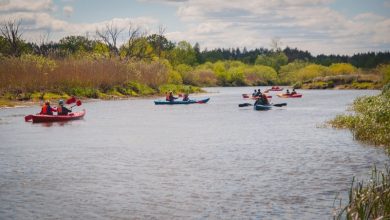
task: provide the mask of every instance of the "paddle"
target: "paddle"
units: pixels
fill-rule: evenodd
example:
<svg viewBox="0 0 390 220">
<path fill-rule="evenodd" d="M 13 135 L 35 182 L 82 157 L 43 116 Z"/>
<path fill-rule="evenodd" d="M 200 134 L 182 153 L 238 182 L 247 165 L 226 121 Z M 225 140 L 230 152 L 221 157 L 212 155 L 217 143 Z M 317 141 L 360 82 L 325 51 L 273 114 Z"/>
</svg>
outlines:
<svg viewBox="0 0 390 220">
<path fill-rule="evenodd" d="M 75 105 L 71 106 L 71 109 L 76 106 L 78 106 L 82 105 L 81 100 L 77 100 Z"/>
<path fill-rule="evenodd" d="M 66 104 L 68 104 L 68 105 L 76 102 L 76 99 L 73 95 L 72 97 L 67 100 L 66 99 Z"/>
<path fill-rule="evenodd" d="M 280 103 L 276 104 L 269 104 L 276 107 L 288 106 L 287 105 L 287 103 Z M 248 103 L 243 103 L 238 105 L 240 107 L 254 106 L 252 105 L 254 104 Z"/>
</svg>

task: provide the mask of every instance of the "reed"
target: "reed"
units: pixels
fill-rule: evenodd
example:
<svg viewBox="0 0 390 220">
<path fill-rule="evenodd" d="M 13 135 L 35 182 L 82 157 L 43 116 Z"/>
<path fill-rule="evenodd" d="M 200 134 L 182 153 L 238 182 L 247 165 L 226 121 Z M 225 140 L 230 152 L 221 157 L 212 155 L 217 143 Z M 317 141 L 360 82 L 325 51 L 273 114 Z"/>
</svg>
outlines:
<svg viewBox="0 0 390 220">
<path fill-rule="evenodd" d="M 164 65 L 158 62 L 152 62 L 128 60 L 122 60 L 118 58 L 102 58 L 98 59 L 84 58 L 70 58 L 55 60 L 40 56 L 26 55 L 20 58 L 10 57 L 0 59 L 0 95 L 7 98 L 23 100 L 32 98 L 35 93 L 40 93 L 39 97 L 43 98 L 45 93 L 49 93 L 74 95 L 97 98 L 100 93 L 115 93 L 115 91 L 125 95 L 147 95 L 156 92 L 159 86 L 167 83 L 168 79 L 167 71 Z"/>
<path fill-rule="evenodd" d="M 385 171 L 378 171 L 375 166 L 372 171 L 371 178 L 368 182 L 362 182 L 364 181 L 356 182 L 354 178 L 353 178 L 350 190 L 349 191 L 348 204 L 342 208 L 341 203 L 341 199 L 339 207 L 335 207 L 334 218 L 338 220 L 341 219 L 355 220 L 356 219 L 390 219 L 390 171 L 389 167 L 385 167 Z"/>
<path fill-rule="evenodd" d="M 336 116 L 333 120 L 329 121 L 330 125 L 335 128 L 349 128 L 353 134 L 355 139 L 372 144 L 377 145 L 386 146 L 390 152 L 390 90 L 388 89 L 390 86 L 389 84 L 384 87 L 383 91 L 380 95 L 365 97 L 361 97 L 355 100 L 352 106 L 353 114 L 345 114 Z"/>
</svg>

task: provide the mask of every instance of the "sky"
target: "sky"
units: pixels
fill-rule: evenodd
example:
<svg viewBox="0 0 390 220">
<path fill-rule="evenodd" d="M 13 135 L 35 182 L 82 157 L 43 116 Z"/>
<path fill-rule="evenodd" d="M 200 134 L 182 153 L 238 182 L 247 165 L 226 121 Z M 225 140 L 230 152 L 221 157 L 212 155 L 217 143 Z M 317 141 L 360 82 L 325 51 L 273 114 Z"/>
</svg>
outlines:
<svg viewBox="0 0 390 220">
<path fill-rule="evenodd" d="M 87 36 L 92 39 L 96 38 L 96 30 L 102 30 L 107 24 L 116 26 L 122 31 L 118 43 L 122 43 L 127 39 L 129 27 L 138 27 L 144 32 L 149 34 L 158 33 L 159 28 L 164 27 L 164 35 L 170 40 L 176 42 L 184 40 L 194 44 L 199 42 L 201 49 L 226 48 L 244 48 L 251 49 L 263 47 L 270 48 L 272 40 L 277 40 L 283 48 L 287 46 L 308 51 L 315 55 L 322 54 L 330 54 L 351 55 L 356 53 L 372 51 L 390 51 L 390 0 L 108 0 L 0 0 L 0 22 L 5 22 L 11 20 L 21 20 L 22 38 L 28 41 L 39 42 L 46 38 L 50 41 L 57 41 L 63 37 L 71 35 L 80 35 Z"/>
</svg>

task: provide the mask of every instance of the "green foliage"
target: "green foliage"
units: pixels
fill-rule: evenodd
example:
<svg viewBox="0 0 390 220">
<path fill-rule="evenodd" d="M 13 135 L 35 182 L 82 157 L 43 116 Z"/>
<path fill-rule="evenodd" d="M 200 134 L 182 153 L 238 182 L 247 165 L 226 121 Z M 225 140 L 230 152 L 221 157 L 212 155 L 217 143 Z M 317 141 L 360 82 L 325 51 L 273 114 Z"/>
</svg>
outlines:
<svg viewBox="0 0 390 220">
<path fill-rule="evenodd" d="M 140 59 L 151 59 L 154 55 L 154 50 L 152 46 L 145 37 L 141 37 L 136 39 L 130 40 L 120 48 L 119 52 L 122 57 L 126 57 Z"/>
<path fill-rule="evenodd" d="M 67 51 L 72 54 L 83 52 L 89 52 L 93 51 L 95 42 L 90 40 L 87 38 L 83 36 L 67 36 L 59 40 L 59 47 L 63 50 Z"/>
<path fill-rule="evenodd" d="M 100 92 L 99 90 L 95 88 L 85 87 L 75 87 L 73 88 L 67 88 L 65 89 L 66 93 L 72 96 L 80 97 L 95 98 L 99 98 L 99 94 Z"/>
<path fill-rule="evenodd" d="M 337 75 L 352 74 L 356 74 L 357 72 L 357 68 L 352 65 L 348 63 L 335 63 L 331 65 L 330 65 L 328 69 L 329 73 L 332 75 Z"/>
<path fill-rule="evenodd" d="M 354 89 L 372 89 L 376 88 L 375 84 L 371 82 L 353 82 L 350 87 Z"/>
<path fill-rule="evenodd" d="M 320 76 L 325 76 L 328 69 L 327 67 L 315 64 L 310 64 L 297 71 L 293 76 L 293 77 L 296 81 L 300 81 L 304 82 Z"/>
<path fill-rule="evenodd" d="M 201 88 L 195 86 L 183 85 L 168 84 L 164 84 L 159 87 L 158 90 L 160 94 L 165 94 L 168 92 L 172 91 L 172 92 L 177 94 L 178 93 L 193 93 L 202 92 Z"/>
<path fill-rule="evenodd" d="M 191 44 L 185 41 L 180 41 L 176 47 L 172 50 L 168 59 L 169 59 L 173 66 L 176 66 L 180 64 L 184 64 L 192 66 L 196 64 L 197 63 L 196 54 L 196 53 Z"/>
<path fill-rule="evenodd" d="M 245 76 L 247 84 L 255 86 L 273 84 L 277 79 L 277 74 L 275 70 L 271 67 L 262 65 L 256 65 L 248 67 L 245 70 Z"/>
<path fill-rule="evenodd" d="M 281 67 L 279 71 L 280 80 L 282 84 L 290 84 L 296 82 L 298 79 L 295 78 L 297 72 L 310 64 L 309 62 L 298 60 L 296 60 L 292 62 L 282 66 Z"/>
<path fill-rule="evenodd" d="M 168 83 L 171 84 L 182 84 L 183 82 L 183 80 L 179 72 L 174 70 L 170 70 L 168 73 Z"/>
<path fill-rule="evenodd" d="M 279 71 L 280 67 L 287 64 L 288 62 L 288 58 L 283 52 L 279 51 L 277 52 L 272 52 L 272 53 L 268 55 L 262 54 L 264 55 L 259 55 L 256 59 L 255 64 L 269 66 L 273 68 L 277 71 Z"/>
<path fill-rule="evenodd" d="M 353 104 L 354 115 L 342 116 L 338 116 L 333 120 L 329 122 L 333 127 L 348 128 L 351 130 L 357 140 L 359 140 L 377 145 L 382 145 L 390 147 L 390 92 L 385 92 L 377 96 L 363 97 L 356 99 Z"/>
<path fill-rule="evenodd" d="M 386 64 L 388 65 L 380 65 L 378 69 L 379 69 L 379 71 L 383 78 L 383 84 L 387 84 L 390 83 L 390 64 Z"/>
</svg>

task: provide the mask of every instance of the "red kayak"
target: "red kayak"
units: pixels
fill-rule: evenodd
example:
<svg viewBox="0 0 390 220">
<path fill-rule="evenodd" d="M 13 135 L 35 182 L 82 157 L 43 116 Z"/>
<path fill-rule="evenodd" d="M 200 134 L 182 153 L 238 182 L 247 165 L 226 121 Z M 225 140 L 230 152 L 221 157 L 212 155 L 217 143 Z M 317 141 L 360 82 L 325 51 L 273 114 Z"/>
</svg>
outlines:
<svg viewBox="0 0 390 220">
<path fill-rule="evenodd" d="M 273 87 L 271 88 L 266 90 L 265 92 L 274 91 L 282 91 L 283 89 L 284 88 L 277 87 Z"/>
<path fill-rule="evenodd" d="M 47 122 L 62 122 L 66 121 L 82 119 L 84 116 L 86 112 L 85 110 L 82 110 L 84 111 L 71 113 L 67 115 L 43 115 L 39 114 L 33 115 L 29 115 L 25 116 L 25 121 L 29 121 L 32 119 L 33 124 L 34 123 Z"/>
<path fill-rule="evenodd" d="M 251 95 L 246 94 L 242 94 L 243 98 L 247 98 L 256 99 L 259 97 L 254 97 Z M 267 98 L 272 98 L 272 96 L 268 95 L 267 94 Z"/>
<path fill-rule="evenodd" d="M 283 98 L 301 98 L 302 96 L 302 94 L 277 94 L 278 97 Z"/>
</svg>

